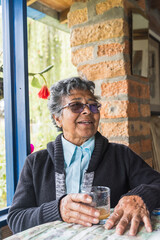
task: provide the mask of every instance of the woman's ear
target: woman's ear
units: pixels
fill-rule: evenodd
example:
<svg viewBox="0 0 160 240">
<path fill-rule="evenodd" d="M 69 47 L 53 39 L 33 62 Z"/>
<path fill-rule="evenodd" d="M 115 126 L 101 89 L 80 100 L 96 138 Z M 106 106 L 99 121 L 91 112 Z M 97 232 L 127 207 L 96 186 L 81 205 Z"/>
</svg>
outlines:
<svg viewBox="0 0 160 240">
<path fill-rule="evenodd" d="M 53 116 L 53 117 L 57 125 L 57 126 L 61 128 L 61 122 L 60 117 L 58 117 L 54 115 Z"/>
</svg>

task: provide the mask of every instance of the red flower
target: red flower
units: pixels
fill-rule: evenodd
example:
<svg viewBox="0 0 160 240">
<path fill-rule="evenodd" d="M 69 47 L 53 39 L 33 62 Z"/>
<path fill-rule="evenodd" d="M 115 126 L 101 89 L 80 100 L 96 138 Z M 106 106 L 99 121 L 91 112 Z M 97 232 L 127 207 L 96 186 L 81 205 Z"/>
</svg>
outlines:
<svg viewBox="0 0 160 240">
<path fill-rule="evenodd" d="M 45 85 L 43 85 L 41 89 L 38 93 L 39 98 L 46 99 L 47 99 L 50 94 L 50 92 L 47 86 Z"/>
</svg>

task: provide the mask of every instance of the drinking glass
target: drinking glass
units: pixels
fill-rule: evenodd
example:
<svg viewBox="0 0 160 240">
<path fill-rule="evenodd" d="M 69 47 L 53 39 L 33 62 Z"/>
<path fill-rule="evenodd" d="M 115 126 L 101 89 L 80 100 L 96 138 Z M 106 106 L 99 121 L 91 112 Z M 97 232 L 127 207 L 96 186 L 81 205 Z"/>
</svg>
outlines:
<svg viewBox="0 0 160 240">
<path fill-rule="evenodd" d="M 91 196 L 92 198 L 92 203 L 90 204 L 89 205 L 96 208 L 100 211 L 99 222 L 99 224 L 104 224 L 106 220 L 110 215 L 110 188 L 103 186 L 92 186 L 91 188 L 85 189 L 82 190 L 82 193 L 85 193 Z"/>
</svg>

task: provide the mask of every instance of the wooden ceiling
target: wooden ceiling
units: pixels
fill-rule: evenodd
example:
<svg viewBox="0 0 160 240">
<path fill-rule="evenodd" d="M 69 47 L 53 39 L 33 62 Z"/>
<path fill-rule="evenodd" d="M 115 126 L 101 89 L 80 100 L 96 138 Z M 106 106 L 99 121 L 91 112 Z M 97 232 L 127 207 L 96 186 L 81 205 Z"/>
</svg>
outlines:
<svg viewBox="0 0 160 240">
<path fill-rule="evenodd" d="M 49 13 L 50 11 L 58 13 L 58 18 L 61 24 L 62 23 L 66 23 L 67 21 L 67 13 L 68 13 L 70 8 L 74 1 L 75 0 L 27 0 L 27 5 L 49 15 Z M 146 5 L 150 14 L 153 16 L 156 15 L 160 20 L 160 0 L 144 0 L 146 1 Z M 134 0 L 136 1 L 138 0 Z"/>
<path fill-rule="evenodd" d="M 62 12 L 66 10 L 67 9 L 69 9 L 72 4 L 72 0 L 27 0 L 27 5 L 29 6 L 34 3 L 37 2 L 42 4 L 45 5 L 45 6 L 57 11 L 58 12 Z"/>
<path fill-rule="evenodd" d="M 46 6 L 57 11 L 57 12 L 61 12 L 67 9 L 72 5 L 73 1 L 74 0 L 27 0 L 27 4 L 28 6 L 35 2 L 37 2 L 41 3 Z M 146 0 L 146 1 L 148 4 L 150 8 L 154 9 L 158 9 L 160 12 L 160 0 Z"/>
</svg>

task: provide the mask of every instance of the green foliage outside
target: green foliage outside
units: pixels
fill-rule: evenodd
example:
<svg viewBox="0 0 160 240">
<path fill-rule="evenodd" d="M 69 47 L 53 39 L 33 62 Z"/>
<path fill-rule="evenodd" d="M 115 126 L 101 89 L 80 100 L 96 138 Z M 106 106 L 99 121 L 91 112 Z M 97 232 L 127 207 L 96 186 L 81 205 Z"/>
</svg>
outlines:
<svg viewBox="0 0 160 240">
<path fill-rule="evenodd" d="M 48 66 L 53 65 L 53 68 L 47 72 L 43 74 L 47 82 L 48 88 L 54 83 L 62 79 L 77 75 L 76 68 L 72 65 L 71 61 L 70 38 L 69 34 L 56 29 L 52 27 L 31 19 L 28 19 L 28 68 L 29 73 L 34 73 L 39 72 L 43 70 Z M 41 99 L 37 96 L 40 89 L 31 85 L 31 82 L 33 77 L 29 77 L 29 93 L 30 115 L 30 133 L 31 143 L 35 146 L 35 151 L 41 149 L 46 148 L 46 144 L 50 141 L 53 141 L 58 134 L 56 128 L 53 126 L 50 115 L 47 105 L 47 100 Z M 0 209 L 6 206 L 6 169 L 5 158 L 5 142 L 4 121 L 4 117 L 0 117 L 0 184 Z M 38 77 L 39 83 L 42 86 L 44 83 L 43 77 L 35 75 Z M 0 52 L 2 48 L 2 39 L 0 39 Z M 0 26 L 2 25 L 1 18 L 1 11 L 0 14 Z M 0 54 L 0 64 L 2 61 L 2 57 Z M 0 27 L 0 35 L 2 36 L 1 31 L 2 28 Z"/>
<path fill-rule="evenodd" d="M 77 75 L 76 68 L 72 65 L 71 61 L 70 38 L 69 34 L 61 31 L 54 28 L 38 22 L 28 18 L 28 45 L 29 67 L 29 73 L 40 72 L 48 66 L 53 65 L 52 69 L 45 73 L 43 75 L 47 81 L 48 88 L 54 83 L 62 79 Z M 36 151 L 46 147 L 46 143 L 50 141 L 54 140 L 58 133 L 52 123 L 49 111 L 47 105 L 47 100 L 41 99 L 37 96 L 40 89 L 39 88 L 35 88 L 31 85 L 32 77 L 30 77 L 29 83 L 30 113 L 31 140 L 31 142 L 34 146 Z M 41 87 L 44 83 L 43 78 L 37 75 L 35 76 L 38 77 Z"/>
</svg>

